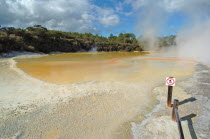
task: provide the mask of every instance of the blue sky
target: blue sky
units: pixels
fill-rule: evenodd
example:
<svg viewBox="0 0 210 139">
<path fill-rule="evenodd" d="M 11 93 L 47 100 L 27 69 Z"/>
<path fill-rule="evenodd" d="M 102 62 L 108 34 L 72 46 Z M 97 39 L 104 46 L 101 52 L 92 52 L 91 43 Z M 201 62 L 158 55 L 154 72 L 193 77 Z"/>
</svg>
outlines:
<svg viewBox="0 0 210 139">
<path fill-rule="evenodd" d="M 109 36 L 110 33 L 112 33 L 116 35 L 120 33 L 120 32 L 124 33 L 128 33 L 131 32 L 137 35 L 138 36 L 142 35 L 142 33 L 140 27 L 138 31 L 138 29 L 136 31 L 136 27 L 138 28 L 138 24 L 138 23 L 142 21 L 138 21 L 138 16 L 143 9 L 144 7 L 141 8 L 137 10 L 133 10 L 132 6 L 129 4 L 124 4 L 122 9 L 123 11 L 118 13 L 120 19 L 120 23 L 118 25 L 114 26 L 105 26 L 99 25 L 98 28 L 100 28 L 102 32 L 103 35 L 108 36 Z M 158 31 L 158 35 L 162 36 L 173 35 L 177 34 L 177 33 L 182 26 L 183 25 L 186 23 L 187 16 L 186 16 L 179 12 L 172 12 L 168 18 L 165 22 L 163 29 L 159 32 Z M 122 0 L 114 0 L 116 1 L 108 0 L 95 0 L 94 3 L 99 6 L 102 7 L 104 7 L 117 8 L 115 7 L 119 5 L 119 3 L 124 3 L 124 1 Z"/>
<path fill-rule="evenodd" d="M 3 26 L 11 26 L 23 28 L 37 24 L 40 24 L 50 29 L 59 30 L 70 32 L 87 32 L 94 33 L 105 36 L 109 36 L 110 33 L 117 35 L 120 33 L 133 33 L 139 36 L 152 29 L 155 35 L 162 36 L 177 34 L 181 29 L 191 22 L 193 16 L 196 15 L 200 17 L 204 15 L 209 17 L 209 12 L 210 0 L 0 0 L 0 24 Z"/>
</svg>

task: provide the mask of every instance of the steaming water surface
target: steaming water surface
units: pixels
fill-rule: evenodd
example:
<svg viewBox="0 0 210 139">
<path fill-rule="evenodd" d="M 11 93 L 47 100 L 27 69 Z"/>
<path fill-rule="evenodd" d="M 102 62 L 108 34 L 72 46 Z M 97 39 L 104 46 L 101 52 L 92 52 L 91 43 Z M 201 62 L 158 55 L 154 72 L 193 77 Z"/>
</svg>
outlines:
<svg viewBox="0 0 210 139">
<path fill-rule="evenodd" d="M 187 69 L 186 62 L 180 63 L 175 61 L 180 61 L 179 59 L 163 59 L 159 59 L 155 58 L 151 59 L 138 57 L 139 56 L 144 55 L 144 53 L 129 53 L 123 52 L 119 53 L 118 52 L 114 53 L 85 53 L 65 54 L 61 54 L 43 57 L 39 58 L 23 59 L 17 59 L 18 63 L 17 66 L 24 71 L 29 74 L 36 78 L 52 83 L 63 84 L 75 83 L 79 83 L 91 81 L 129 81 L 133 82 L 138 81 L 144 79 L 148 79 L 152 77 L 156 78 L 157 76 L 164 77 L 168 74 L 169 75 L 177 74 L 181 69 L 183 73 L 187 70 L 178 68 L 176 67 L 184 65 Z M 166 61 L 171 60 L 168 62 Z M 174 61 L 176 62 L 170 62 Z"/>
<path fill-rule="evenodd" d="M 25 102 L 32 103 L 38 107 L 46 108 L 30 113 L 22 118 L 14 118 L 17 116 L 12 116 L 13 122 L 8 122 L 2 127 L 0 123 L 0 134 L 7 136 L 18 133 L 22 133 L 22 138 L 48 138 L 55 136 L 62 138 L 67 138 L 70 136 L 74 138 L 127 138 L 131 137 L 130 131 L 131 127 L 130 122 L 138 122 L 142 120 L 144 116 L 155 104 L 155 95 L 151 93 L 153 88 L 164 83 L 166 76 L 175 76 L 178 80 L 192 75 L 193 70 L 193 62 L 188 60 L 173 58 L 166 58 L 163 56 L 146 55 L 142 53 L 133 53 L 118 52 L 114 53 L 86 53 L 60 54 L 36 58 L 17 58 L 17 67 L 12 62 L 0 67 L 2 72 L 0 73 L 4 80 L 0 80 L 1 87 L 4 91 L 1 95 L 10 93 L 10 97 L 3 97 L 0 101 L 3 106 L 9 103 L 9 105 L 13 104 L 18 106 Z M 22 123 L 22 128 L 15 128 L 8 132 L 5 128 L 11 129 L 11 126 L 17 126 Z M 23 105 L 28 108 L 29 104 Z M 50 111 L 48 109 L 53 107 Z M 11 77 L 13 77 L 11 82 Z"/>
<path fill-rule="evenodd" d="M 79 83 L 91 81 L 112 81 L 119 80 L 119 81 L 131 79 L 130 75 L 131 76 L 137 72 L 140 64 L 137 64 L 137 61 L 130 59 L 125 59 L 136 56 L 143 55 L 143 53 L 121 53 L 82 53 L 66 54 L 62 54 L 44 57 L 39 58 L 27 59 L 19 59 L 18 66 L 20 68 L 27 73 L 37 78 L 48 82 L 60 84 Z"/>
</svg>

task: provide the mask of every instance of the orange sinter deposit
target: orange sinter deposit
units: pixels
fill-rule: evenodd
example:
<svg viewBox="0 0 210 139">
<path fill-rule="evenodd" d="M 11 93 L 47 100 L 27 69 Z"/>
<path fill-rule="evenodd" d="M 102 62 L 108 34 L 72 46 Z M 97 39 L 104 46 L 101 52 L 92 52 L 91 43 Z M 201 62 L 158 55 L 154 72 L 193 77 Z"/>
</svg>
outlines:
<svg viewBox="0 0 210 139">
<path fill-rule="evenodd" d="M 135 81 L 140 80 L 143 78 L 147 78 L 151 76 L 155 77 L 162 75 L 158 73 L 164 72 L 170 75 L 173 73 L 179 73 L 180 69 L 175 67 L 181 64 L 189 64 L 189 61 L 184 59 L 166 58 L 148 58 L 150 57 L 138 58 L 144 53 L 135 53 L 117 52 L 107 53 L 104 52 L 100 53 L 82 53 L 64 54 L 60 54 L 43 57 L 38 58 L 22 59 L 17 59 L 18 63 L 17 66 L 25 72 L 32 76 L 41 80 L 46 81 L 52 83 L 61 84 L 78 83 L 92 81 Z M 175 61 L 171 63 L 167 63 L 167 61 Z M 182 69 L 182 73 L 186 71 Z M 186 67 L 186 70 L 190 67 Z M 149 60 L 151 61 L 144 61 Z"/>
</svg>

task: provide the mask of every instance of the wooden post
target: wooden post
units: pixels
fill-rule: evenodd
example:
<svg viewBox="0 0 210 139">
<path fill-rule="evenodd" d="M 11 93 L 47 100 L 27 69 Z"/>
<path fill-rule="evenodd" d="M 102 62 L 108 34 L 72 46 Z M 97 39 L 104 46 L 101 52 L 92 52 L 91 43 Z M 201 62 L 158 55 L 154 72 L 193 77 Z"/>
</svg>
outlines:
<svg viewBox="0 0 210 139">
<path fill-rule="evenodd" d="M 174 99 L 172 113 L 172 120 L 175 121 L 176 121 L 176 116 L 175 109 L 179 109 L 178 108 L 179 101 L 176 99 Z"/>
<path fill-rule="evenodd" d="M 180 136 L 180 139 L 184 139 L 184 136 L 182 127 L 178 112 L 178 108 L 179 102 L 176 98 L 173 103 L 172 118 L 172 120 L 176 121 L 177 123 Z"/>
<path fill-rule="evenodd" d="M 171 107 L 172 96 L 173 86 L 168 86 L 168 91 L 167 104 L 168 107 Z"/>
</svg>

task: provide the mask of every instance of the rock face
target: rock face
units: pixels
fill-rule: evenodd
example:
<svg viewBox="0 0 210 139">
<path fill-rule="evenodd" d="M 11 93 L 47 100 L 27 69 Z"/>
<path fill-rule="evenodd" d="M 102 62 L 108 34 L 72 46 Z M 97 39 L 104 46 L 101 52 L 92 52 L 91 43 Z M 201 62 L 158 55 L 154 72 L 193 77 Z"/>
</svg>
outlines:
<svg viewBox="0 0 210 139">
<path fill-rule="evenodd" d="M 173 95 L 173 99 L 178 99 L 180 102 L 179 109 L 179 113 L 184 133 L 185 138 L 190 138 L 197 139 L 195 138 L 209 139 L 210 137 L 210 91 L 209 93 L 210 87 L 210 71 L 209 67 L 198 63 L 195 67 L 195 72 L 193 77 L 187 79 L 176 83 L 178 84 L 174 88 Z M 155 88 L 153 92 L 157 95 L 157 100 L 159 101 L 159 105 L 156 106 L 151 113 L 148 114 L 146 119 L 141 123 L 137 124 L 133 123 L 133 128 L 134 138 L 164 138 L 179 139 L 179 134 L 177 124 L 171 120 L 172 109 L 166 107 L 167 91 L 167 86 L 163 86 Z"/>
</svg>

